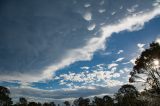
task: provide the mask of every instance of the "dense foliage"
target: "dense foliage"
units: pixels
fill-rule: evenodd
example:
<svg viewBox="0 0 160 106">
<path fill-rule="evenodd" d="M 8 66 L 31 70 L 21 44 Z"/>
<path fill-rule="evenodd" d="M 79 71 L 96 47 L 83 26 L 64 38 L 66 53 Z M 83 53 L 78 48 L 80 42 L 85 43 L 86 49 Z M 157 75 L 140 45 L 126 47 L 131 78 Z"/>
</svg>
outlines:
<svg viewBox="0 0 160 106">
<path fill-rule="evenodd" d="M 131 76 L 129 80 L 131 82 L 143 82 L 143 83 L 146 87 L 148 86 L 153 89 L 156 93 L 160 93 L 160 62 L 159 64 L 160 58 L 160 47 L 159 43 L 156 43 L 154 42 L 150 44 L 150 48 L 145 50 L 145 51 L 142 52 L 139 58 L 137 58 L 136 62 L 135 60 L 135 65 L 132 72 L 131 73 L 130 72 Z"/>
</svg>

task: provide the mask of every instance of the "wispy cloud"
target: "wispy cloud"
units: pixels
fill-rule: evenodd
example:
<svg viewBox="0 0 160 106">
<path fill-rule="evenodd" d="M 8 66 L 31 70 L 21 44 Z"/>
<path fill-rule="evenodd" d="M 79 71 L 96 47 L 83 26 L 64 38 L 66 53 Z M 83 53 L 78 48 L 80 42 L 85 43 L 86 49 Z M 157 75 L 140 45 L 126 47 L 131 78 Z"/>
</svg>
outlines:
<svg viewBox="0 0 160 106">
<path fill-rule="evenodd" d="M 122 58 L 118 58 L 116 61 L 116 62 L 120 62 L 124 60 L 124 57 L 120 57 Z"/>
<path fill-rule="evenodd" d="M 110 63 L 112 64 L 108 64 L 108 69 L 110 69 L 114 67 L 117 67 L 119 65 L 116 63 Z"/>
</svg>

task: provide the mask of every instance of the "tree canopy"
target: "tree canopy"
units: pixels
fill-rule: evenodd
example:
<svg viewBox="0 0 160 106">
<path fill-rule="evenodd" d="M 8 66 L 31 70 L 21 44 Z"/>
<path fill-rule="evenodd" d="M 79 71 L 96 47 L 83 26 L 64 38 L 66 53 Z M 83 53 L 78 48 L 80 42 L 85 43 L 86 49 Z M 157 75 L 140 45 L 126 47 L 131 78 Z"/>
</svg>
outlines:
<svg viewBox="0 0 160 106">
<path fill-rule="evenodd" d="M 10 96 L 10 92 L 8 88 L 1 86 L 0 87 L 0 106 L 10 106 L 12 103 L 11 98 L 8 96 Z"/>
<path fill-rule="evenodd" d="M 160 93 L 160 63 L 159 65 L 160 57 L 160 47 L 159 43 L 158 43 L 152 42 L 154 43 L 151 43 L 149 48 L 142 52 L 139 58 L 136 59 L 135 64 L 133 68 L 133 72 L 132 70 L 130 74 L 131 76 L 129 80 L 131 82 L 142 82 L 147 86 L 148 86 L 153 89 L 158 93 Z"/>
</svg>

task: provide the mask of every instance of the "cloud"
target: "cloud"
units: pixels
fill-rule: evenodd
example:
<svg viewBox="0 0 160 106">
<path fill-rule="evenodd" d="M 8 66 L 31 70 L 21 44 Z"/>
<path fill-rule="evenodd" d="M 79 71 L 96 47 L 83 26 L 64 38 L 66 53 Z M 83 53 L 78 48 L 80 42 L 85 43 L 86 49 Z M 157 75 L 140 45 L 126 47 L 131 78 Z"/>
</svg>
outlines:
<svg viewBox="0 0 160 106">
<path fill-rule="evenodd" d="M 141 52 L 145 50 L 144 45 L 145 47 L 145 44 L 139 43 L 137 45 L 138 49 L 139 47 L 140 52 Z"/>
<path fill-rule="evenodd" d="M 114 67 L 117 67 L 119 65 L 116 63 L 112 63 L 108 65 L 108 69 L 110 69 Z"/>
<path fill-rule="evenodd" d="M 87 3 L 83 6 L 87 8 L 91 6 L 91 4 Z"/>
<path fill-rule="evenodd" d="M 160 38 L 158 38 L 154 41 L 160 44 Z"/>
<path fill-rule="evenodd" d="M 101 86 L 106 87 L 104 86 L 110 87 L 117 86 L 123 84 L 125 81 L 124 82 L 119 80 L 120 79 L 116 79 L 121 77 L 119 76 L 123 76 L 124 73 L 116 72 L 116 67 L 114 66 L 109 70 L 107 70 L 107 64 L 98 64 L 98 65 L 91 67 L 90 68 L 88 71 L 84 71 L 76 73 L 72 72 L 66 73 L 67 74 L 62 74 L 58 76 L 59 80 L 59 84 L 62 85 L 68 86 L 70 88 L 74 89 L 78 87 L 78 88 L 82 86 L 90 86 L 94 87 L 97 86 Z M 123 72 L 128 73 L 127 68 L 125 69 L 124 67 Z"/>
<path fill-rule="evenodd" d="M 103 13 L 107 10 L 105 9 L 99 9 L 98 11 L 99 13 Z"/>
<path fill-rule="evenodd" d="M 82 97 L 87 97 L 96 95 L 105 94 L 112 94 L 116 92 L 119 87 L 120 86 L 115 86 L 110 88 L 113 88 L 111 89 L 107 87 L 95 87 L 93 90 L 93 87 L 79 87 L 81 88 L 73 89 L 67 88 L 59 90 L 45 90 L 33 88 L 10 88 L 11 92 L 12 92 L 11 96 L 14 97 L 12 96 L 16 97 L 14 99 L 24 96 L 29 100 L 32 101 L 30 100 L 35 100 L 40 102 L 51 101 L 55 101 L 60 100 L 58 101 L 70 100 L 74 100 L 75 98 Z"/>
<path fill-rule="evenodd" d="M 13 9 L 7 9 L 5 13 L 7 21 L 4 21 L 3 25 L 9 25 L 3 27 L 5 29 L 1 29 L 4 33 L 4 35 L 15 35 L 13 36 L 3 36 L 3 39 L 1 39 L 2 48 L 1 53 L 2 58 L 0 70 L 1 70 L 0 80 L 18 80 L 26 82 L 34 82 L 46 79 L 51 79 L 56 71 L 65 67 L 77 61 L 91 60 L 94 53 L 99 50 L 105 49 L 105 44 L 106 40 L 114 33 L 118 33 L 125 30 L 130 31 L 138 30 L 135 26 L 141 26 L 141 28 L 144 24 L 160 14 L 160 8 L 158 7 L 152 8 L 148 11 L 143 10 L 143 13 L 140 13 L 135 16 L 131 16 L 131 15 L 121 18 L 119 22 L 110 23 L 100 28 L 99 35 L 93 36 L 94 34 L 87 31 L 85 26 L 89 23 L 84 22 L 83 18 L 88 21 L 91 21 L 93 17 L 91 16 L 93 15 L 89 10 L 85 11 L 82 18 L 79 18 L 79 13 L 75 14 L 74 11 L 69 12 L 65 9 L 73 9 L 72 6 L 66 5 L 68 4 L 59 6 L 62 2 L 54 3 L 56 5 L 51 7 L 50 3 L 42 4 L 39 6 L 46 6 L 47 10 L 43 10 L 43 8 L 39 8 L 35 7 L 36 12 L 34 17 L 31 9 L 27 11 L 31 14 L 25 14 L 25 6 L 16 7 L 16 6 L 10 4 Z M 25 19 L 20 19 L 23 17 L 10 17 L 15 10 L 17 15 L 26 15 L 26 17 L 31 16 L 32 19 L 29 18 Z M 70 31 L 74 28 L 79 29 L 74 32 Z M 11 22 L 15 22 L 10 25 L 4 22 Z M 66 29 L 69 25 L 71 29 Z M 39 19 L 35 18 L 35 17 L 39 17 Z M 4 46 L 7 47 L 9 48 L 4 48 Z M 4 41 L 4 39 L 8 39 Z M 27 4 L 28 3 L 22 3 Z M 10 10 L 10 12 L 7 11 Z"/>
<path fill-rule="evenodd" d="M 119 57 L 116 61 L 116 62 L 120 62 L 125 59 L 122 57 L 120 58 Z"/>
<path fill-rule="evenodd" d="M 134 65 L 135 65 L 136 57 L 132 59 L 131 58 L 130 63 L 132 63 Z"/>
<path fill-rule="evenodd" d="M 137 7 L 139 6 L 137 4 L 133 6 L 132 7 L 127 9 L 128 12 L 130 13 L 135 12 Z"/>
<path fill-rule="evenodd" d="M 87 29 L 90 31 L 94 30 L 96 26 L 96 25 L 97 24 L 93 23 L 89 25 Z"/>
<path fill-rule="evenodd" d="M 120 50 L 116 53 L 119 54 L 120 54 L 124 52 L 123 50 Z"/>
<path fill-rule="evenodd" d="M 116 13 L 117 12 L 112 12 L 111 15 L 115 15 Z"/>
<path fill-rule="evenodd" d="M 87 66 L 86 66 L 81 67 L 82 70 L 87 70 L 91 68 Z"/>
<path fill-rule="evenodd" d="M 123 9 L 123 5 L 122 7 L 121 5 L 119 9 Z"/>
<path fill-rule="evenodd" d="M 83 15 L 83 18 L 87 21 L 91 21 L 92 17 L 92 13 L 90 11 L 86 11 Z"/>
</svg>

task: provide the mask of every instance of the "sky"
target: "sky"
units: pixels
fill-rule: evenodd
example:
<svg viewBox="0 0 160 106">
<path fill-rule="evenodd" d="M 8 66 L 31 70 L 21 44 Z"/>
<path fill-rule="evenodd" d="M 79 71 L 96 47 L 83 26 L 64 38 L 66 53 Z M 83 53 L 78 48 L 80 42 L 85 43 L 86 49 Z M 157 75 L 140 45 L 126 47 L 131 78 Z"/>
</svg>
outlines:
<svg viewBox="0 0 160 106">
<path fill-rule="evenodd" d="M 148 48 L 149 44 L 154 41 L 159 41 L 160 35 L 160 1 L 158 0 L 93 0 L 34 0 L 30 1 L 24 0 L 1 0 L 0 3 L 0 85 L 8 87 L 11 92 L 11 96 L 15 99 L 23 96 L 30 100 L 50 101 L 55 100 L 59 101 L 67 99 L 73 99 L 79 97 L 92 97 L 96 95 L 112 95 L 119 89 L 121 85 L 128 83 L 129 74 L 132 69 L 135 60 L 145 48 Z M 138 86 L 136 87 L 140 88 L 142 87 Z"/>
</svg>

